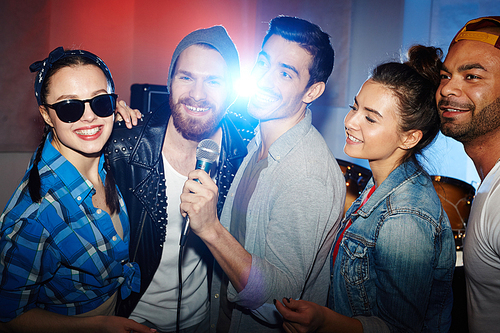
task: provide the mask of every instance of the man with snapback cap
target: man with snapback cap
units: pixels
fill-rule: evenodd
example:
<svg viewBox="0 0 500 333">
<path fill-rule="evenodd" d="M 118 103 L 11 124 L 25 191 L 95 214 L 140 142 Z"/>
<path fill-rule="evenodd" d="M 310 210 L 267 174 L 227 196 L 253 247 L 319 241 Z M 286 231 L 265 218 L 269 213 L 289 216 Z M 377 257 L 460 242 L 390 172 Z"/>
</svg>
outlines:
<svg viewBox="0 0 500 333">
<path fill-rule="evenodd" d="M 436 95 L 441 122 L 441 130 L 444 135 L 449 136 L 461 142 L 467 154 L 473 161 L 480 178 L 481 182 L 474 200 L 468 222 L 464 244 L 464 262 L 467 290 L 467 307 L 469 328 L 470 332 L 498 332 L 500 324 L 500 167 L 500 92 L 500 15 L 471 20 L 459 31 L 452 41 L 441 71 L 441 82 Z"/>
</svg>

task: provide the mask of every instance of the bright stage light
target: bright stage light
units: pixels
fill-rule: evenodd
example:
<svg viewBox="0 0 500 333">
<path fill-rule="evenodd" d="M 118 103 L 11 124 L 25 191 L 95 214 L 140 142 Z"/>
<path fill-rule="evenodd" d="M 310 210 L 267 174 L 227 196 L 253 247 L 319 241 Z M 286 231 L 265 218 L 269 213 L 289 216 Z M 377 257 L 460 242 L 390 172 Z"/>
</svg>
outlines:
<svg viewBox="0 0 500 333">
<path fill-rule="evenodd" d="M 246 76 L 242 76 L 239 80 L 235 82 L 235 89 L 240 97 L 249 97 L 254 94 L 254 93 L 256 89 L 256 80 L 250 75 L 244 75 Z"/>
</svg>

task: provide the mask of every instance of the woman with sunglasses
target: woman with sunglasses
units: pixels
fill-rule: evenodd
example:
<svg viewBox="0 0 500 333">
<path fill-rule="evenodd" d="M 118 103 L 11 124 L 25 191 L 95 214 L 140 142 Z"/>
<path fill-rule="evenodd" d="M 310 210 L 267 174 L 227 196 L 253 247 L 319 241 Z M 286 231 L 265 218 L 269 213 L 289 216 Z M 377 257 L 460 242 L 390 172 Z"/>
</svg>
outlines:
<svg viewBox="0 0 500 333">
<path fill-rule="evenodd" d="M 276 307 L 285 319 L 283 327 L 290 332 L 448 332 L 451 322 L 452 294 L 452 279 L 455 263 L 454 239 L 449 221 L 443 210 L 430 178 L 416 158 L 434 139 L 439 130 L 440 123 L 436 108 L 435 93 L 440 81 L 441 49 L 414 45 L 409 52 L 409 60 L 404 63 L 388 63 L 378 66 L 362 87 L 345 119 L 346 141 L 344 151 L 351 157 L 368 159 L 373 176 L 364 191 L 348 210 L 337 235 L 331 258 L 332 269 L 328 308 L 309 302 L 284 298 L 282 303 L 276 301 Z"/>
<path fill-rule="evenodd" d="M 83 50 L 67 51 L 60 47 L 50 53 L 48 58 L 29 66 L 32 72 L 38 72 L 35 82 L 35 94 L 45 126 L 42 140 L 21 183 L 11 198 L 0 218 L 0 331 L 39 332 L 149 332 L 150 329 L 129 319 L 113 316 L 117 297 L 125 298 L 133 291 L 138 291 L 140 275 L 138 265 L 128 262 L 129 223 L 124 203 L 108 169 L 102 150 L 112 131 L 117 97 L 114 93 L 114 84 L 110 73 L 104 62 L 92 53 Z"/>
</svg>

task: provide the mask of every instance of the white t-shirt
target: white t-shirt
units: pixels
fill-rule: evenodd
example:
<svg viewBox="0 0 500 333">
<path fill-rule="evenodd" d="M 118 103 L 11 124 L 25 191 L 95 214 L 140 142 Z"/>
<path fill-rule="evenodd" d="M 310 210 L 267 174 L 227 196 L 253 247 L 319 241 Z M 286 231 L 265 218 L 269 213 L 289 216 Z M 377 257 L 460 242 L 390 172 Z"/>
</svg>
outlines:
<svg viewBox="0 0 500 333">
<path fill-rule="evenodd" d="M 176 325 L 178 290 L 178 261 L 180 236 L 183 223 L 183 218 L 180 212 L 180 195 L 187 178 L 173 169 L 164 156 L 163 156 L 165 176 L 167 180 L 167 192 L 168 204 L 167 208 L 168 220 L 166 238 L 163 248 L 161 261 L 151 283 L 129 318 L 135 320 L 140 323 L 146 320 L 152 323 L 161 331 L 175 331 Z M 197 324 L 203 320 L 208 314 L 209 309 L 208 296 L 207 265 L 201 259 L 200 255 L 192 248 L 188 246 L 189 242 L 185 245 L 182 272 L 183 283 L 181 309 L 181 319 L 180 330 Z M 193 233 L 190 237 L 194 237 Z"/>
<path fill-rule="evenodd" d="M 467 295 L 467 305 L 469 329 L 472 332 L 497 332 L 500 328 L 500 163 L 497 163 L 482 182 L 474 198 L 464 240 L 464 266 L 466 275 Z"/>
</svg>

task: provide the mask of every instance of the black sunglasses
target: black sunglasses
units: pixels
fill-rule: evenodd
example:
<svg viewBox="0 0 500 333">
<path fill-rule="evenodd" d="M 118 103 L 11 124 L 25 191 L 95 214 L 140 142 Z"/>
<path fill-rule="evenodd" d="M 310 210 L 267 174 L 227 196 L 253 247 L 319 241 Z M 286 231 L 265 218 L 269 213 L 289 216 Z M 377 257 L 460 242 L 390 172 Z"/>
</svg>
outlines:
<svg viewBox="0 0 500 333">
<path fill-rule="evenodd" d="M 116 106 L 117 95 L 113 93 L 111 94 L 104 94 L 96 96 L 91 99 L 83 100 L 73 99 L 65 100 L 52 104 L 43 104 L 55 110 L 58 117 L 62 122 L 70 123 L 78 121 L 84 113 L 85 109 L 85 103 L 89 103 L 92 110 L 98 117 L 109 117 L 114 113 Z"/>
</svg>

